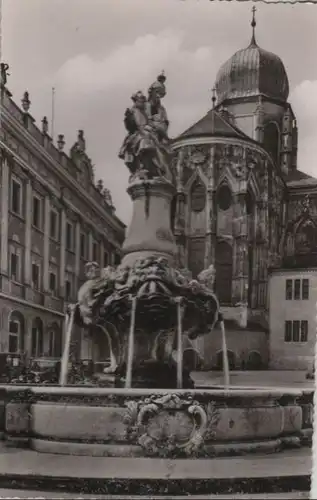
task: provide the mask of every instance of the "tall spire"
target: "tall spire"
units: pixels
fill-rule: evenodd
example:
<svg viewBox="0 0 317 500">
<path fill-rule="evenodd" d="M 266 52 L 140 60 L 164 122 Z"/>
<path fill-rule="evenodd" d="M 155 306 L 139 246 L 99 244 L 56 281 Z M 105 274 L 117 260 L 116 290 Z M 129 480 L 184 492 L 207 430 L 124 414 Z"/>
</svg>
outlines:
<svg viewBox="0 0 317 500">
<path fill-rule="evenodd" d="M 256 8 L 254 5 L 252 8 L 252 20 L 251 24 L 252 30 L 252 36 L 250 45 L 256 45 L 255 33 L 256 21 L 255 16 Z"/>
</svg>

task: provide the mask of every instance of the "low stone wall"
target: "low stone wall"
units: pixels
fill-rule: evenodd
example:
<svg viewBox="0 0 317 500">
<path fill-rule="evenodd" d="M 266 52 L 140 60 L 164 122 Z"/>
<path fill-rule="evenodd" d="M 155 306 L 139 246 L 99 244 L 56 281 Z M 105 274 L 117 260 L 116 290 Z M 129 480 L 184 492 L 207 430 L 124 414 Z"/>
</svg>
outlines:
<svg viewBox="0 0 317 500">
<path fill-rule="evenodd" d="M 149 456 L 176 457 L 230 455 L 257 451 L 276 452 L 286 446 L 298 447 L 310 443 L 312 434 L 312 391 L 292 390 L 236 389 L 226 390 L 185 390 L 107 389 L 80 387 L 43 387 L 1 386 L 0 391 L 0 431 L 8 443 L 27 446 L 39 451 L 66 454 L 104 456 Z"/>
</svg>

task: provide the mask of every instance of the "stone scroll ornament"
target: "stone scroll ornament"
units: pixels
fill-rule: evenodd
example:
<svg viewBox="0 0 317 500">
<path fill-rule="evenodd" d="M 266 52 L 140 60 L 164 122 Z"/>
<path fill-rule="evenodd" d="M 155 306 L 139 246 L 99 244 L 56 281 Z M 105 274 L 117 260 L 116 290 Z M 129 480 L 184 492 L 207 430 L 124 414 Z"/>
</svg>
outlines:
<svg viewBox="0 0 317 500">
<path fill-rule="evenodd" d="M 87 263 L 86 268 L 87 281 L 83 284 L 78 293 L 78 300 L 75 321 L 83 326 L 88 326 L 92 324 L 101 324 L 105 321 L 109 321 L 120 329 L 120 325 L 126 322 L 130 314 L 130 295 L 137 296 L 140 309 L 145 313 L 142 317 L 150 323 L 146 325 L 151 327 L 152 331 L 173 328 L 172 318 L 168 313 L 175 308 L 175 296 L 183 297 L 183 329 L 188 335 L 190 339 L 194 339 L 201 335 L 207 334 L 214 326 L 218 319 L 219 303 L 213 292 L 214 270 L 213 265 L 200 273 L 196 280 L 192 279 L 188 271 L 170 267 L 168 261 L 162 257 L 146 257 L 140 259 L 132 266 L 121 265 L 116 268 L 108 267 L 104 269 L 100 269 L 97 263 Z"/>
<path fill-rule="evenodd" d="M 176 394 L 167 394 L 159 396 L 153 395 L 140 401 L 128 401 L 126 404 L 127 412 L 124 418 L 124 423 L 128 426 L 127 437 L 129 441 L 137 441 L 140 446 L 145 449 L 148 455 L 164 457 L 179 456 L 193 456 L 199 454 L 203 446 L 205 433 L 207 432 L 208 421 L 207 413 L 201 404 L 193 399 L 190 395 L 185 395 L 180 397 Z"/>
</svg>

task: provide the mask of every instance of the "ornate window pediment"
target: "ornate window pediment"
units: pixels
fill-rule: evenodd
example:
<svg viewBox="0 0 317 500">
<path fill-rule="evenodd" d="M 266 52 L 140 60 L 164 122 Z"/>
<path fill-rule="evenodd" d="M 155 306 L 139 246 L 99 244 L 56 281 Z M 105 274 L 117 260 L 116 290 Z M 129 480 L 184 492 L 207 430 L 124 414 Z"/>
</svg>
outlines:
<svg viewBox="0 0 317 500">
<path fill-rule="evenodd" d="M 84 136 L 84 132 L 81 130 L 79 130 L 77 140 L 72 147 L 70 151 L 70 156 L 72 160 L 75 164 L 79 170 L 78 179 L 80 183 L 86 186 L 93 184 L 93 167 L 91 161 L 86 153 L 86 142 Z"/>
<path fill-rule="evenodd" d="M 300 223 L 296 231 L 295 238 L 295 253 L 309 253 L 317 251 L 317 228 L 315 223 L 311 219 L 307 219 Z"/>
</svg>

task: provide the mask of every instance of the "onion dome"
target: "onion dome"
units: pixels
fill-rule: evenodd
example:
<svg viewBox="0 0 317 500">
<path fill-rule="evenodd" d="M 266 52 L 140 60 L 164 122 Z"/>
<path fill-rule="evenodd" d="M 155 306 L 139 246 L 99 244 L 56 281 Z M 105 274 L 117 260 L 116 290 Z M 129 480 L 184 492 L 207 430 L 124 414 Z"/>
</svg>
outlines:
<svg viewBox="0 0 317 500">
<path fill-rule="evenodd" d="M 289 84 L 287 74 L 283 63 L 278 56 L 259 47 L 256 42 L 255 35 L 255 7 L 253 7 L 252 32 L 251 44 L 246 48 L 238 51 L 227 61 L 223 64 L 218 72 L 215 85 L 218 99 L 218 104 L 228 99 L 243 98 L 261 94 L 270 98 L 283 102 L 287 101 L 289 93 Z"/>
</svg>

